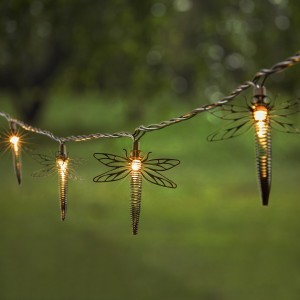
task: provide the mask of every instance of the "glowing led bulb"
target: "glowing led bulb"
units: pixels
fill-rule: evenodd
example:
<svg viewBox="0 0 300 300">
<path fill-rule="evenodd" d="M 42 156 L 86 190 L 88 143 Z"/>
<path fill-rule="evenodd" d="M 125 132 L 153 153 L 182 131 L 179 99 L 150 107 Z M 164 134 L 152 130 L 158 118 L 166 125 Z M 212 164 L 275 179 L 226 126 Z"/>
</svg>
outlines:
<svg viewBox="0 0 300 300">
<path fill-rule="evenodd" d="M 265 121 L 267 117 L 267 112 L 266 108 L 262 109 L 260 107 L 260 109 L 255 111 L 254 113 L 254 117 L 255 121 Z"/>
<path fill-rule="evenodd" d="M 13 135 L 13 136 L 10 137 L 10 141 L 13 145 L 17 145 L 20 139 L 18 136 Z"/>
<path fill-rule="evenodd" d="M 18 136 L 14 135 L 12 136 L 11 136 L 9 140 L 15 152 L 18 153 L 19 149 L 20 139 Z"/>
<path fill-rule="evenodd" d="M 133 159 L 135 160 L 132 160 L 131 164 L 131 168 L 133 171 L 137 171 L 141 170 L 141 160 L 137 159 Z"/>
<path fill-rule="evenodd" d="M 57 160 L 56 160 L 58 168 L 63 172 L 65 172 L 67 170 L 68 164 L 68 159 L 57 158 Z"/>
</svg>

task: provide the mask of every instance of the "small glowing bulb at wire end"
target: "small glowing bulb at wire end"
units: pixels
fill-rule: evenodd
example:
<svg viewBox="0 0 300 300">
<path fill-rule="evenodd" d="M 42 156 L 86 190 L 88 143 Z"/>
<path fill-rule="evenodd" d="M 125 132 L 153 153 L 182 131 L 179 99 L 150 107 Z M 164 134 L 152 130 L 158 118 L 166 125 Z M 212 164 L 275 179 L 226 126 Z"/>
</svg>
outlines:
<svg viewBox="0 0 300 300">
<path fill-rule="evenodd" d="M 265 110 L 256 110 L 254 113 L 254 117 L 255 121 L 265 121 L 267 117 L 267 111 Z"/>
<path fill-rule="evenodd" d="M 17 145 L 20 139 L 18 136 L 14 135 L 10 137 L 10 141 L 13 145 Z"/>
<path fill-rule="evenodd" d="M 142 166 L 141 162 L 142 161 L 138 159 L 134 159 L 133 161 L 132 159 L 131 165 L 131 169 L 134 171 L 140 171 Z"/>
</svg>

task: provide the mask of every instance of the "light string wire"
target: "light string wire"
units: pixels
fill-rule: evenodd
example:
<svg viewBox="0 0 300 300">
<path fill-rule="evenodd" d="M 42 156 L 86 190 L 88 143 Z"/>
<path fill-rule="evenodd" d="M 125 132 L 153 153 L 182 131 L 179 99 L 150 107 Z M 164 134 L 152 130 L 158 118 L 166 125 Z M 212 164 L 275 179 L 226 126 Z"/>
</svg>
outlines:
<svg viewBox="0 0 300 300">
<path fill-rule="evenodd" d="M 17 124 L 25 130 L 38 134 L 44 135 L 53 140 L 62 144 L 73 141 L 78 142 L 86 141 L 94 139 L 107 138 L 114 138 L 129 137 L 135 141 L 139 141 L 144 134 L 151 131 L 163 129 L 164 128 L 190 119 L 201 113 L 223 105 L 231 101 L 241 93 L 251 87 L 257 85 L 260 80 L 265 81 L 268 76 L 281 72 L 293 66 L 300 61 L 300 50 L 295 55 L 291 56 L 267 69 L 263 69 L 257 72 L 252 80 L 253 81 L 247 81 L 240 85 L 228 95 L 217 101 L 210 104 L 206 104 L 178 117 L 173 118 L 156 124 L 151 124 L 146 126 L 142 125 L 136 128 L 133 134 L 127 132 L 103 133 L 94 133 L 86 135 L 74 135 L 66 137 L 58 137 L 51 132 L 40 128 L 34 127 L 20 120 L 13 118 L 8 114 L 4 112 L 0 112 L 0 115 L 8 121 Z"/>
</svg>

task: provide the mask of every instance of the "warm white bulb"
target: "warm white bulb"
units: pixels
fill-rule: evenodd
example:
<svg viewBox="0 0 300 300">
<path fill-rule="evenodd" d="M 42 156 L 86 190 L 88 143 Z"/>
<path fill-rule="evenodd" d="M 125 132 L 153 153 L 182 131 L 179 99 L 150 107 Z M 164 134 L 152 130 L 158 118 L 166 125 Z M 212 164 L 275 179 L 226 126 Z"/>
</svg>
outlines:
<svg viewBox="0 0 300 300">
<path fill-rule="evenodd" d="M 14 144 L 12 145 L 17 145 L 20 139 L 18 136 L 13 135 L 13 136 L 10 137 L 10 143 Z"/>
<path fill-rule="evenodd" d="M 261 109 L 254 111 L 254 120 L 257 121 L 265 121 L 267 118 L 267 111 L 264 107 L 264 109 Z"/>
<path fill-rule="evenodd" d="M 131 165 L 131 169 L 134 171 L 139 171 L 141 168 L 141 160 L 137 159 L 133 159 L 135 160 L 132 160 Z"/>
<path fill-rule="evenodd" d="M 64 172 L 67 168 L 68 164 L 68 159 L 64 160 L 60 158 L 59 158 L 56 160 L 57 164 L 57 165 L 61 170 L 62 171 Z"/>
</svg>

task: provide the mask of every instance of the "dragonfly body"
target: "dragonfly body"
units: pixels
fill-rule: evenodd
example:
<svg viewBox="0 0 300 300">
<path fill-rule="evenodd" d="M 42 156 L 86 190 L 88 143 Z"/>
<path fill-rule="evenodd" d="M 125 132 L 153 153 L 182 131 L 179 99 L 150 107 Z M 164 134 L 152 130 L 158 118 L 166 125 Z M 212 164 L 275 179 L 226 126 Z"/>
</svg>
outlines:
<svg viewBox="0 0 300 300">
<path fill-rule="evenodd" d="M 175 188 L 176 184 L 161 174 L 159 172 L 170 169 L 179 164 L 179 161 L 175 159 L 149 159 L 150 152 L 146 156 L 142 156 L 140 151 L 138 148 L 138 142 L 134 142 L 133 149 L 128 157 L 125 149 L 126 157 L 103 153 L 94 153 L 94 157 L 100 162 L 105 165 L 112 168 L 111 170 L 97 176 L 92 180 L 95 182 L 110 182 L 119 180 L 124 178 L 130 173 L 131 199 L 130 208 L 131 218 L 132 232 L 135 236 L 138 232 L 141 207 L 142 183 L 143 178 L 150 182 L 164 187 Z"/>
<path fill-rule="evenodd" d="M 39 162 L 43 165 L 43 168 L 37 171 L 32 173 L 32 176 L 37 177 L 41 177 L 49 175 L 55 173 L 58 175 L 59 191 L 60 209 L 61 216 L 61 220 L 64 221 L 66 217 L 68 197 L 68 182 L 69 178 L 77 179 L 76 174 L 72 168 L 69 168 L 73 165 L 80 163 L 74 159 L 70 160 L 68 156 L 65 144 L 60 144 L 59 150 L 54 157 L 46 155 L 40 154 L 34 154 L 33 157 Z"/>
<path fill-rule="evenodd" d="M 261 193 L 261 197 L 263 205 L 268 205 L 271 186 L 271 169 L 272 165 L 271 154 L 271 130 L 268 109 L 267 105 L 263 103 L 256 104 L 252 106 L 253 111 L 252 111 L 254 122 L 256 141 L 256 156 L 258 177 Z"/>
<path fill-rule="evenodd" d="M 68 166 L 69 162 L 69 159 L 67 155 L 66 148 L 64 144 L 62 144 L 59 152 L 57 156 L 56 157 L 56 162 L 58 174 L 59 184 L 60 205 L 61 216 L 61 220 L 65 220 L 66 213 L 67 207 L 68 184 L 69 170 Z"/>
<path fill-rule="evenodd" d="M 229 104 L 223 106 L 213 114 L 221 119 L 232 120 L 224 128 L 215 132 L 208 136 L 208 141 L 218 141 L 238 136 L 244 133 L 252 127 L 255 129 L 256 151 L 257 170 L 262 202 L 263 205 L 268 205 L 271 186 L 271 166 L 272 162 L 271 155 L 271 129 L 276 129 L 288 133 L 299 133 L 299 130 L 293 126 L 292 122 L 288 118 L 288 116 L 297 113 L 299 110 L 299 100 L 287 102 L 277 105 L 272 104 L 266 96 L 266 89 L 262 86 L 257 86 L 254 90 L 254 95 L 250 105 L 246 106 L 241 106 Z M 218 115 L 221 111 L 222 115 Z"/>
<path fill-rule="evenodd" d="M 131 178 L 131 205 L 130 209 L 132 226 L 132 231 L 135 236 L 138 232 L 138 228 L 140 215 L 141 204 L 142 184 L 142 175 L 140 171 L 136 171 L 132 170 L 130 174 Z"/>
</svg>

